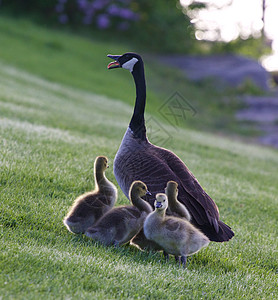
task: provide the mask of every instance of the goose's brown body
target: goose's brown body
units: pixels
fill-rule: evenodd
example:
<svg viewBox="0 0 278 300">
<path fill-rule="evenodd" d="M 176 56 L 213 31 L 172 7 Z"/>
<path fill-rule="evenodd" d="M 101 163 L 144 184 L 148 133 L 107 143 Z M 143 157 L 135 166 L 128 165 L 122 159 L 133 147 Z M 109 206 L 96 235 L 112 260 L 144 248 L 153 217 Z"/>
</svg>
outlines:
<svg viewBox="0 0 278 300">
<path fill-rule="evenodd" d="M 128 187 L 134 179 L 140 180 L 146 183 L 152 195 L 146 199 L 153 206 L 156 194 L 163 192 L 168 181 L 174 181 L 178 183 L 179 187 L 179 191 L 178 200 L 186 206 L 192 218 L 191 223 L 196 226 L 212 241 L 220 242 L 227 241 L 234 235 L 231 229 L 219 219 L 219 212 L 215 203 L 207 193 L 203 189 L 197 180 L 182 161 L 172 152 L 166 149 L 158 147 L 152 144 L 147 140 L 142 140 L 134 136 L 130 128 L 128 128 L 114 161 L 114 173 L 119 186 L 126 195 L 128 194 Z"/>
</svg>

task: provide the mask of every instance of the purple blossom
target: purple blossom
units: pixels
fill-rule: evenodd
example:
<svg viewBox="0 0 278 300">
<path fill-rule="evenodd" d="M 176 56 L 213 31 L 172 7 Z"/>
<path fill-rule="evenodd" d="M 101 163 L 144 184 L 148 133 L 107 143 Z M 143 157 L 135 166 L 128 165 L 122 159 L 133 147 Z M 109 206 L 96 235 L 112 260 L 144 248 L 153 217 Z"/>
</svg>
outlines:
<svg viewBox="0 0 278 300">
<path fill-rule="evenodd" d="M 118 2 L 121 2 L 125 4 L 126 5 L 128 5 L 130 2 L 130 0 L 118 0 Z"/>
<path fill-rule="evenodd" d="M 59 17 L 59 22 L 62 24 L 66 24 L 68 21 L 68 16 L 65 14 L 61 14 Z"/>
<path fill-rule="evenodd" d="M 96 0 L 92 2 L 92 5 L 94 9 L 99 10 L 103 9 L 107 4 L 107 1 L 103 0 Z"/>
<path fill-rule="evenodd" d="M 96 10 L 93 6 L 94 5 L 88 5 L 87 10 L 84 12 L 86 15 L 93 16 Z"/>
<path fill-rule="evenodd" d="M 132 20 L 137 18 L 137 14 L 134 13 L 134 12 L 127 8 L 122 8 L 121 10 L 120 8 L 119 15 L 119 16 L 125 19 Z"/>
<path fill-rule="evenodd" d="M 108 13 L 113 16 L 117 16 L 119 13 L 121 9 L 117 6 L 114 4 L 113 4 L 109 6 L 107 10 L 107 14 Z"/>
<path fill-rule="evenodd" d="M 58 3 L 55 7 L 56 12 L 60 13 L 64 11 L 64 4 L 60 3 Z"/>
<path fill-rule="evenodd" d="M 92 24 L 92 19 L 93 19 L 92 15 L 85 15 L 83 19 L 83 23 L 84 25 L 88 25 Z"/>
<path fill-rule="evenodd" d="M 69 0 L 56 0 L 55 10 L 58 16 L 58 21 L 63 24 L 70 22 L 69 21 L 68 13 L 75 13 L 81 15 L 82 20 L 83 24 L 88 25 L 94 24 L 96 26 L 101 29 L 105 29 L 110 27 L 112 22 L 114 28 L 123 31 L 129 28 L 131 22 L 137 21 L 139 18 L 139 14 L 135 13 L 129 8 L 130 6 L 131 0 L 71 0 L 75 3 L 77 10 L 76 12 L 72 11 L 72 6 L 65 5 Z"/>
<path fill-rule="evenodd" d="M 129 27 L 129 23 L 126 21 L 119 23 L 117 27 L 118 30 L 124 31 L 128 29 Z"/>
<path fill-rule="evenodd" d="M 86 10 L 87 6 L 88 8 L 88 4 L 87 0 L 77 0 L 78 7 L 82 10 Z"/>
<path fill-rule="evenodd" d="M 110 22 L 109 18 L 107 14 L 100 14 L 97 19 L 97 22 L 98 28 L 103 29 L 105 29 L 109 27 L 110 23 Z"/>
</svg>

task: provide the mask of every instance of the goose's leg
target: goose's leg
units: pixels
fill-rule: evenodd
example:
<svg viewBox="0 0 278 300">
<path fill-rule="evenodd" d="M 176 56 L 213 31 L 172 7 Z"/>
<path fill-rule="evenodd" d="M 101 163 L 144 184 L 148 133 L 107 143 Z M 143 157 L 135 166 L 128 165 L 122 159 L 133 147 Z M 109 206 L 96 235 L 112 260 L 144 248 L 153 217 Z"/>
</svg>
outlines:
<svg viewBox="0 0 278 300">
<path fill-rule="evenodd" d="M 164 251 L 163 250 L 163 254 L 166 262 L 167 261 L 168 263 L 169 259 L 169 254 Z"/>
<path fill-rule="evenodd" d="M 181 262 L 184 268 L 186 268 L 187 257 L 185 256 L 181 256 Z"/>
<path fill-rule="evenodd" d="M 119 241 L 114 241 L 113 244 L 115 248 L 119 248 Z"/>
<path fill-rule="evenodd" d="M 175 260 L 179 265 L 180 267 L 181 261 L 180 256 L 175 256 Z"/>
</svg>

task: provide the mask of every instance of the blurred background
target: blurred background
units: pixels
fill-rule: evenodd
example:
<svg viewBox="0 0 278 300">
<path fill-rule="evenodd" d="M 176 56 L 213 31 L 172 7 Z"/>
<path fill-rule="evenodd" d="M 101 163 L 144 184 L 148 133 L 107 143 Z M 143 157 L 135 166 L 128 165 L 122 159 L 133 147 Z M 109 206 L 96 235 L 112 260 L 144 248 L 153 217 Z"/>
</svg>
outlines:
<svg viewBox="0 0 278 300">
<path fill-rule="evenodd" d="M 16 16 L 22 15 L 27 16 L 34 20 L 45 24 L 68 27 L 78 29 L 85 28 L 90 29 L 92 34 L 97 30 L 108 32 L 122 38 L 123 34 L 134 43 L 140 41 L 140 45 L 142 45 L 151 51 L 183 53 L 200 53 L 204 54 L 213 53 L 225 53 L 230 52 L 244 54 L 259 58 L 265 68 L 269 71 L 278 71 L 278 21 L 277 17 L 278 3 L 274 0 L 184 0 L 173 1 L 155 0 L 151 2 L 144 0 L 139 1 L 127 0 L 53 0 L 46 1 L 40 0 L 1 0 L 1 10 Z"/>
<path fill-rule="evenodd" d="M 223 93 L 223 86 L 225 86 L 225 95 L 231 97 L 236 94 L 240 100 L 234 101 L 229 100 L 229 105 L 233 106 L 237 103 L 234 113 L 234 117 L 241 125 L 245 133 L 258 132 L 256 140 L 267 145 L 278 147 L 278 105 L 277 101 L 278 67 L 278 0 L 181 0 L 177 1 L 159 0 L 148 1 L 118 0 L 12 0 L 0 0 L 0 16 L 14 19 L 23 18 L 46 28 L 57 29 L 87 38 L 105 42 L 108 41 L 145 54 L 146 60 L 156 61 L 160 64 L 164 64 L 179 70 L 188 81 L 200 86 L 205 85 L 208 90 L 216 89 Z M 212 127 L 216 128 L 220 123 L 224 129 L 225 121 L 221 120 Z M 227 100 L 222 93 L 222 99 Z"/>
</svg>

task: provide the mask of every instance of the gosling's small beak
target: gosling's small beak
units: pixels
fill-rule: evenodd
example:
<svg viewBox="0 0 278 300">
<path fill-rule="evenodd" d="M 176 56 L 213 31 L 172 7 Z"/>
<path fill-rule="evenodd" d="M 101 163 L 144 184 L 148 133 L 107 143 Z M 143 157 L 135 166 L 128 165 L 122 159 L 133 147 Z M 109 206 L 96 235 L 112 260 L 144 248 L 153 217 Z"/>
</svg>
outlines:
<svg viewBox="0 0 278 300">
<path fill-rule="evenodd" d="M 150 195 L 151 196 L 152 195 L 150 191 L 147 190 L 146 195 Z"/>
<path fill-rule="evenodd" d="M 162 203 L 160 202 L 156 202 L 155 207 L 157 208 L 161 208 L 162 207 Z"/>
<path fill-rule="evenodd" d="M 107 165 L 107 168 L 109 168 L 109 165 Z"/>
<path fill-rule="evenodd" d="M 106 56 L 114 60 L 114 62 L 109 63 L 107 67 L 109 69 L 117 68 L 121 67 L 120 62 L 119 64 L 118 59 L 122 56 L 118 55 L 109 55 L 111 54 L 108 55 Z"/>
</svg>

